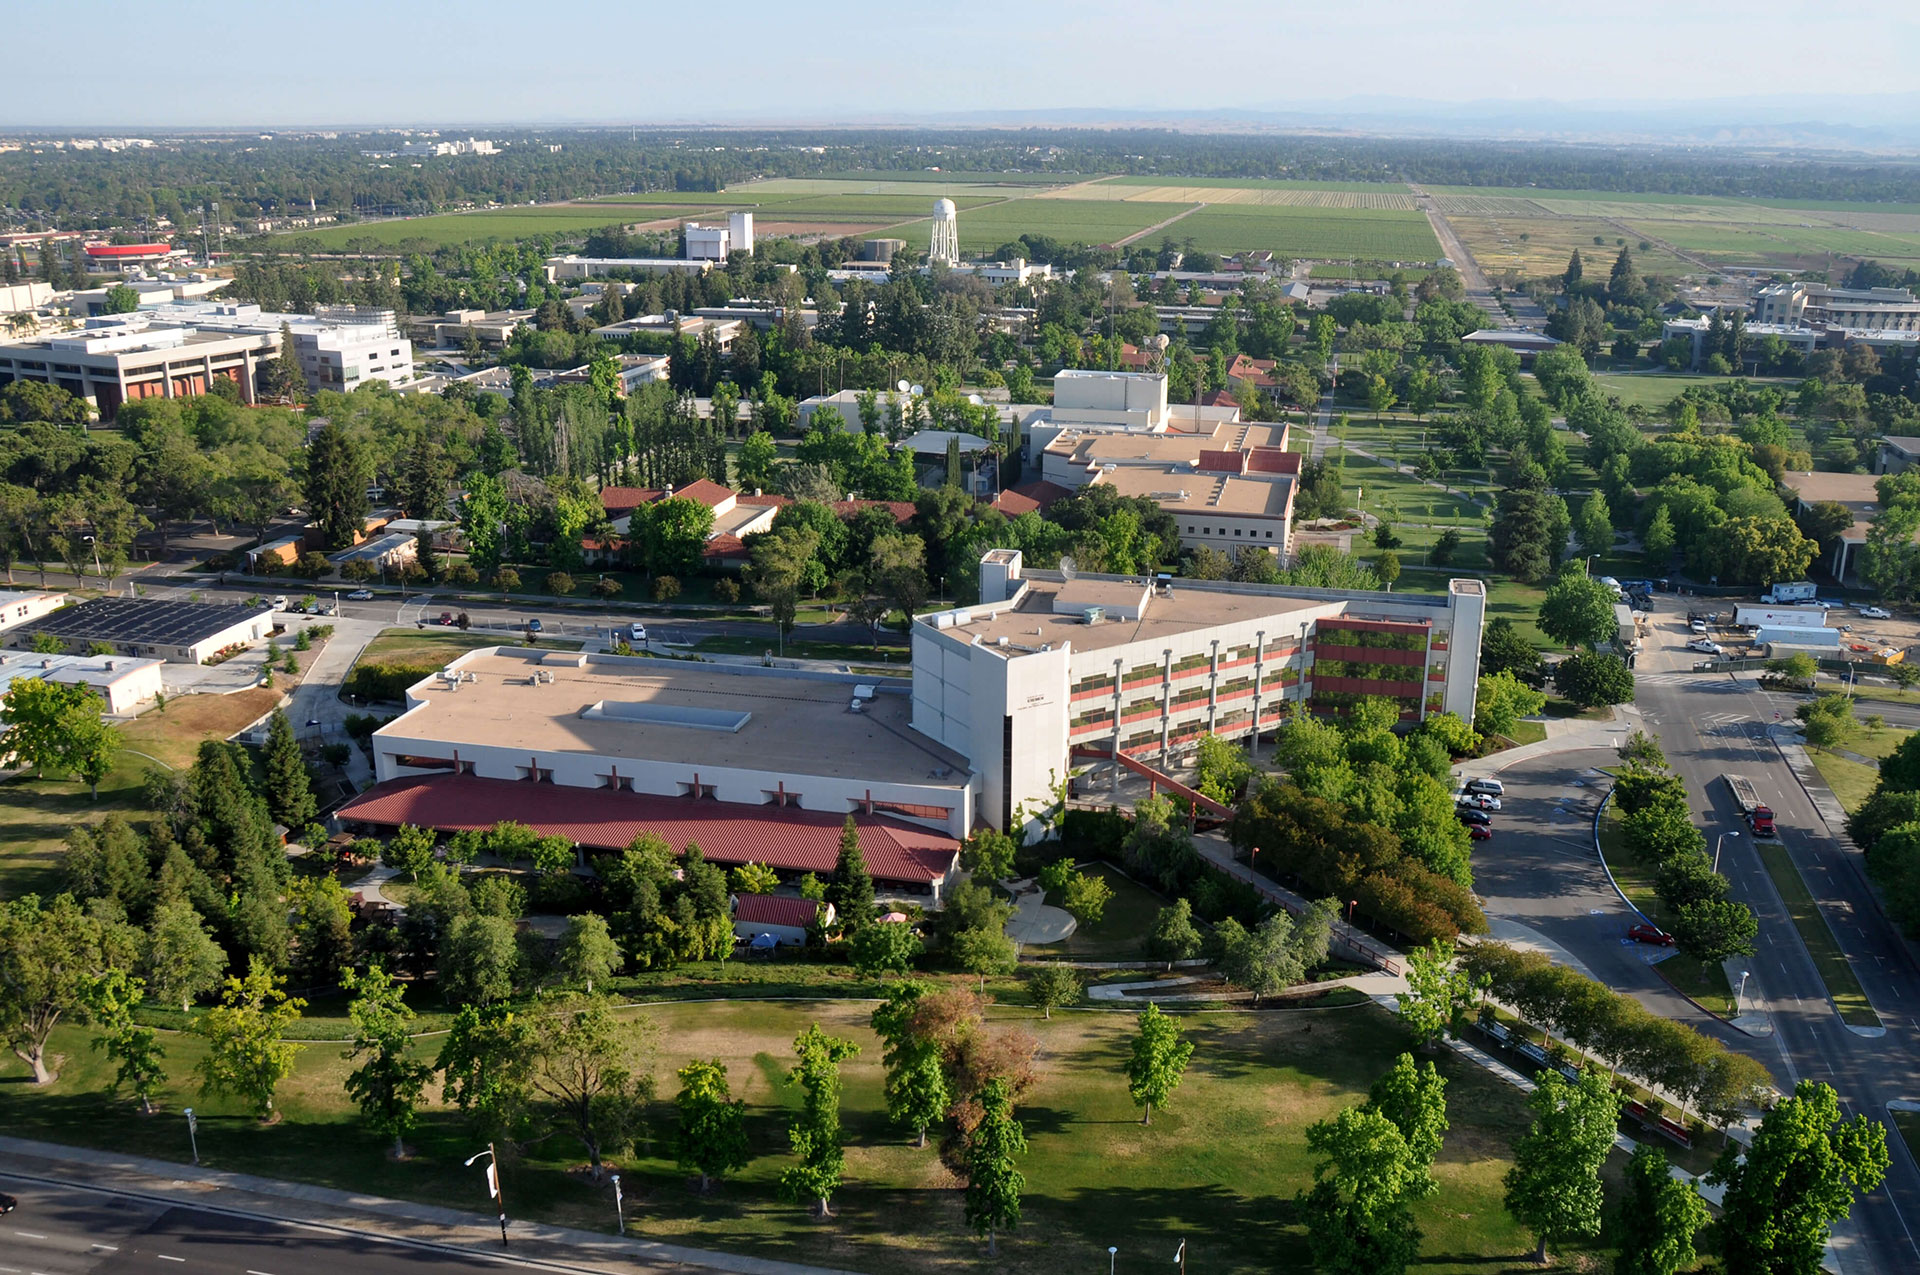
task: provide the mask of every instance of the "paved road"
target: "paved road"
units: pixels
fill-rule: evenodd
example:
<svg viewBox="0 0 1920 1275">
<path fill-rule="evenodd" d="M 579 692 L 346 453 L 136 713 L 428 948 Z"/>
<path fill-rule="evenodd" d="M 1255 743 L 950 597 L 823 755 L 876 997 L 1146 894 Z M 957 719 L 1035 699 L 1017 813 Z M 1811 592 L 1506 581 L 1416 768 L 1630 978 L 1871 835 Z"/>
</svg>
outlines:
<svg viewBox="0 0 1920 1275">
<path fill-rule="evenodd" d="M 1769 733 L 1777 717 L 1789 718 L 1800 697 L 1769 694 L 1751 677 L 1692 674 L 1682 601 L 1657 598 L 1648 650 L 1640 658 L 1635 716 L 1660 739 L 1711 845 L 1727 832 L 1720 867 L 1732 882 L 1732 896 L 1754 908 L 1761 927 L 1743 1008 L 1767 1013 L 1776 1030 L 1769 1040 L 1742 1039 L 1710 1024 L 1704 1028 L 1767 1064 L 1784 1088 L 1809 1077 L 1834 1086 L 1845 1108 L 1885 1122 L 1888 1100 L 1920 1098 L 1920 1042 L 1913 1013 L 1920 1007 L 1920 967 L 1913 950 L 1888 924 L 1869 890 L 1858 853 L 1826 826 Z M 1513 805 L 1499 821 L 1502 830 L 1478 855 L 1480 887 L 1489 894 L 1489 912 L 1531 923 L 1610 983 L 1673 1015 L 1699 1023 L 1699 1013 L 1670 1010 L 1672 996 L 1651 985 L 1652 971 L 1633 967 L 1633 951 L 1608 941 L 1620 914 L 1595 885 L 1595 872 L 1573 855 L 1572 819 L 1553 813 L 1571 794 L 1562 788 L 1593 764 L 1594 753 L 1542 757 L 1501 774 L 1512 785 Z M 1746 775 L 1775 809 L 1785 845 L 1885 1025 L 1885 1035 L 1871 1038 L 1847 1029 L 1829 1002 L 1824 985 L 1742 824 L 1722 776 L 1729 772 Z M 1885 1187 L 1860 1202 L 1838 1236 L 1836 1255 L 1846 1274 L 1920 1269 L 1920 1169 L 1888 1123 L 1892 1167 Z M 1889 720 L 1912 710 L 1890 705 Z"/>
<path fill-rule="evenodd" d="M 1425 214 L 1441 245 L 1443 254 L 1452 260 L 1466 290 L 1466 299 L 1487 314 L 1493 328 L 1516 326 L 1537 329 L 1543 329 L 1548 316 L 1534 301 L 1523 293 L 1513 292 L 1507 295 L 1508 304 L 1512 306 L 1516 317 L 1511 320 L 1495 298 L 1493 286 L 1472 253 L 1458 236 L 1447 217 L 1431 194 L 1418 184 L 1408 183 L 1418 208 Z"/>
</svg>

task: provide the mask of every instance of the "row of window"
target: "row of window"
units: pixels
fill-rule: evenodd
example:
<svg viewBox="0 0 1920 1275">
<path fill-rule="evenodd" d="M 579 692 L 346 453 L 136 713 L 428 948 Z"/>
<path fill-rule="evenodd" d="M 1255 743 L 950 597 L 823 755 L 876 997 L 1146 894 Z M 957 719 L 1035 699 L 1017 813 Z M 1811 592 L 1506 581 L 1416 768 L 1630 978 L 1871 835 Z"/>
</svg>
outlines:
<svg viewBox="0 0 1920 1275">
<path fill-rule="evenodd" d="M 1188 524 L 1183 528 L 1186 535 L 1213 535 L 1217 533 L 1209 526 L 1201 526 L 1197 528 L 1192 524 Z M 1231 535 L 1236 538 L 1244 537 L 1258 540 L 1262 536 L 1259 530 L 1244 531 L 1239 528 L 1231 528 Z M 1218 530 L 1217 534 L 1224 538 L 1230 529 L 1222 525 Z M 1274 531 L 1266 530 L 1263 537 L 1268 540 L 1274 539 Z"/>
</svg>

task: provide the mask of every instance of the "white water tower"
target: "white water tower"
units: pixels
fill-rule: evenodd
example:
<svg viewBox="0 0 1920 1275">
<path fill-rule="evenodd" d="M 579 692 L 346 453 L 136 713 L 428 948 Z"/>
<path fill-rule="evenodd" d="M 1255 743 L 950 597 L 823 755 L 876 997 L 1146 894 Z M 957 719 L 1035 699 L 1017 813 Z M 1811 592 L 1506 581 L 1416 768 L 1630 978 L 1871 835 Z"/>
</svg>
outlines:
<svg viewBox="0 0 1920 1275">
<path fill-rule="evenodd" d="M 959 261 L 957 225 L 957 207 L 951 199 L 941 198 L 934 203 L 929 262 L 952 266 Z"/>
</svg>

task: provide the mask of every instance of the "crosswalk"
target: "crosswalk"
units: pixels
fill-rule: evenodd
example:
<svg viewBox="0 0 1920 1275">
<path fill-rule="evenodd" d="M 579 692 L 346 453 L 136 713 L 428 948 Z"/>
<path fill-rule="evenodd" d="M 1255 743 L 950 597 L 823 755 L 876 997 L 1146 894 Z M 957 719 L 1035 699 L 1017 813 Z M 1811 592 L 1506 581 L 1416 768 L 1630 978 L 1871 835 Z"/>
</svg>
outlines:
<svg viewBox="0 0 1920 1275">
<path fill-rule="evenodd" d="M 1718 678 L 1724 675 L 1709 673 L 1696 673 L 1689 670 L 1647 673 L 1636 673 L 1635 681 L 1637 685 L 1668 686 L 1696 683 L 1704 679 Z"/>
</svg>

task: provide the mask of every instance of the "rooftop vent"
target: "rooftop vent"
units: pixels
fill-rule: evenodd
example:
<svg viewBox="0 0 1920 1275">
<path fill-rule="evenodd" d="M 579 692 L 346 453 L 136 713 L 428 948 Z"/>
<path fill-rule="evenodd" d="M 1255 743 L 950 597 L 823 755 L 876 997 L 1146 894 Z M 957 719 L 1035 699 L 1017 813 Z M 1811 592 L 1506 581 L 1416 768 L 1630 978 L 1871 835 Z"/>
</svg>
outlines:
<svg viewBox="0 0 1920 1275">
<path fill-rule="evenodd" d="M 1084 623 L 1088 625 L 1098 625 L 1104 620 L 1104 608 L 1099 606 L 1090 606 L 1083 609 L 1082 615 Z"/>
</svg>

